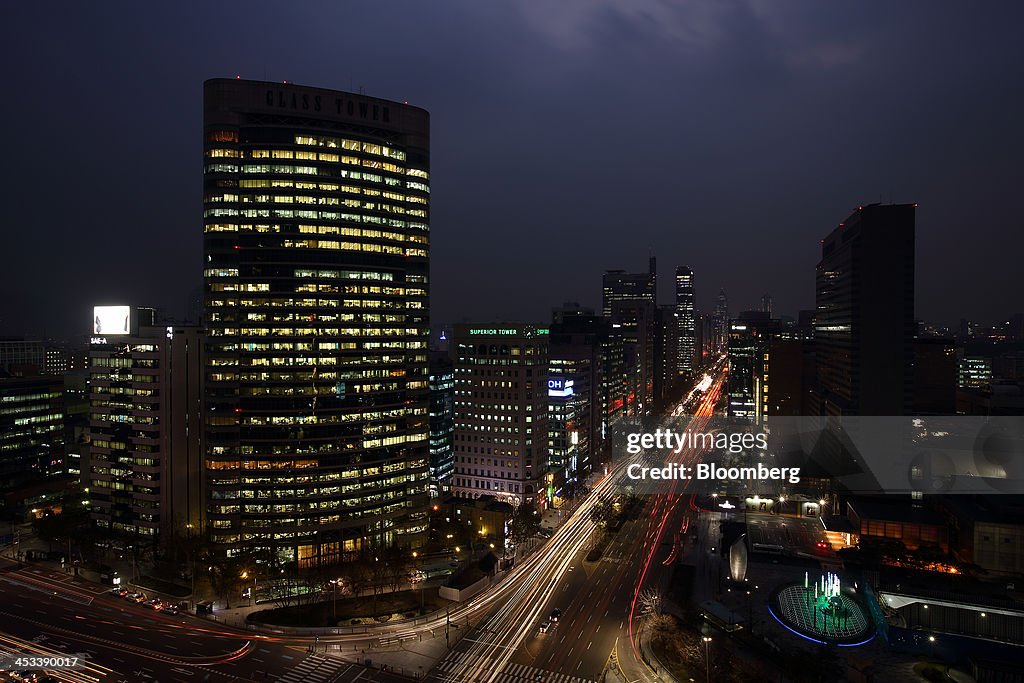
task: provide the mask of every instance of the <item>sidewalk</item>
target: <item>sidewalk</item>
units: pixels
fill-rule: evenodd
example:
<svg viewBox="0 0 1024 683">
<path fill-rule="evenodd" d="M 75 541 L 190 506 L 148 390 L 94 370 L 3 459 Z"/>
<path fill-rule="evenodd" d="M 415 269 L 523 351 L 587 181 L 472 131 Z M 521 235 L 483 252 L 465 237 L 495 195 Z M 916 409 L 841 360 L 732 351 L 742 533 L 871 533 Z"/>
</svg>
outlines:
<svg viewBox="0 0 1024 683">
<path fill-rule="evenodd" d="M 616 641 L 615 658 L 619 670 L 625 679 L 625 683 L 633 683 L 642 682 L 649 683 L 663 681 L 675 681 L 671 677 L 663 678 L 650 666 L 642 661 L 638 660 L 628 639 L 628 632 L 625 638 Z M 642 657 L 649 656 L 643 651 L 644 643 L 643 632 L 637 635 L 640 642 L 640 652 Z"/>
<path fill-rule="evenodd" d="M 449 650 L 445 637 L 445 628 L 435 628 L 431 633 L 422 633 L 417 637 L 411 637 L 387 646 L 366 648 L 350 646 L 346 644 L 328 643 L 318 645 L 318 651 L 370 668 L 380 668 L 385 664 L 389 671 L 414 678 L 421 679 L 448 654 Z M 453 647 L 468 629 L 464 626 L 458 629 L 450 629 L 449 641 Z"/>
</svg>

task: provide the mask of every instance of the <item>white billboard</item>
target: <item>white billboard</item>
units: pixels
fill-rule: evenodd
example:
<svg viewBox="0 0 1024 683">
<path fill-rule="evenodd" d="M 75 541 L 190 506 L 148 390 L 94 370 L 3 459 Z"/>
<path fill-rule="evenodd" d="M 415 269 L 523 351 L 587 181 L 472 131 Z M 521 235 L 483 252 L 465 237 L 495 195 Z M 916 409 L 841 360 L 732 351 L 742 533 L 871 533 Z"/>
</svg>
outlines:
<svg viewBox="0 0 1024 683">
<path fill-rule="evenodd" d="M 117 335 L 130 333 L 130 320 L 131 310 L 130 306 L 94 306 L 93 334 L 100 335 Z"/>
</svg>

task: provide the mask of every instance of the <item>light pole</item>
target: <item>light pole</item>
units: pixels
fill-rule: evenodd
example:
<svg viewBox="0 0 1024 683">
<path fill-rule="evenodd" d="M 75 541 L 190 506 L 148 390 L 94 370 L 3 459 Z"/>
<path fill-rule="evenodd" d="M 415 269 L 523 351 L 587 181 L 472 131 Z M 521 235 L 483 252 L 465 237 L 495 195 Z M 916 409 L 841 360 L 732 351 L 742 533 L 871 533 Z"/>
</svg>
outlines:
<svg viewBox="0 0 1024 683">
<path fill-rule="evenodd" d="M 193 525 L 189 522 L 186 526 L 187 530 L 187 545 L 189 553 L 190 567 L 190 579 L 191 585 L 190 606 L 194 609 L 195 601 L 195 560 L 196 550 L 192 541 L 192 533 Z"/>
<path fill-rule="evenodd" d="M 710 657 L 709 653 L 710 643 L 712 639 L 710 636 L 703 636 L 703 640 L 705 647 L 706 678 L 706 682 L 710 683 L 711 680 L 710 675 Z"/>
<path fill-rule="evenodd" d="M 413 570 L 410 576 L 418 579 L 419 587 L 421 598 L 421 617 L 425 611 L 425 600 L 424 589 L 425 577 L 420 577 L 418 568 L 415 567 L 418 556 L 418 551 L 413 551 L 412 555 L 414 560 L 413 565 Z"/>
<path fill-rule="evenodd" d="M 247 580 L 248 578 L 248 572 L 246 571 L 242 571 L 239 577 L 243 580 Z M 251 607 L 253 603 L 253 597 L 254 597 L 250 592 L 249 601 Z M 244 593 L 243 596 L 244 598 Z"/>
</svg>

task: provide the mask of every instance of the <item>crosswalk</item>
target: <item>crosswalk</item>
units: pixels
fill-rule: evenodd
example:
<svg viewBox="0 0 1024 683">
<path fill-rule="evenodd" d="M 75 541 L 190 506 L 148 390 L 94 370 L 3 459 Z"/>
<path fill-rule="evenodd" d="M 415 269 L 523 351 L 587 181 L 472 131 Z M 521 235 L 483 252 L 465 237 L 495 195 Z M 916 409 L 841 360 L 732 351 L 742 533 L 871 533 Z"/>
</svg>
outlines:
<svg viewBox="0 0 1024 683">
<path fill-rule="evenodd" d="M 509 663 L 501 672 L 498 679 L 499 683 L 569 683 L 594 683 L 589 679 L 581 678 L 558 672 L 554 672 L 521 664 Z M 433 676 L 439 680 L 459 681 L 462 667 L 479 658 L 475 655 L 464 652 L 453 652 L 433 670 Z"/>
<path fill-rule="evenodd" d="M 325 683 L 331 680 L 341 672 L 352 666 L 346 662 L 313 654 L 309 656 L 286 674 L 277 679 L 278 683 Z"/>
</svg>

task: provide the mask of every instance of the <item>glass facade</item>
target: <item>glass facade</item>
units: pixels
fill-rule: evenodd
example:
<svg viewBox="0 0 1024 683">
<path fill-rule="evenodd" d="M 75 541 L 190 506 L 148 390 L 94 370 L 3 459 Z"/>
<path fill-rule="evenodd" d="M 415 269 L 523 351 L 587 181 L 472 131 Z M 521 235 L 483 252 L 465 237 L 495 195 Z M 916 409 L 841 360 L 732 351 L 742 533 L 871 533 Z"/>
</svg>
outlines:
<svg viewBox="0 0 1024 683">
<path fill-rule="evenodd" d="M 211 534 L 233 554 L 240 546 L 301 567 L 336 562 L 371 547 L 416 545 L 426 532 L 429 418 L 428 356 L 429 120 L 427 112 L 408 105 L 339 92 L 241 80 L 217 80 L 206 82 L 204 193 L 204 267 L 207 346 L 207 477 Z"/>
<path fill-rule="evenodd" d="M 446 355 L 436 354 L 431 359 L 430 390 L 431 403 L 430 408 L 430 458 L 431 494 L 434 498 L 450 490 L 454 464 L 454 366 Z"/>
<path fill-rule="evenodd" d="M 61 378 L 38 376 L 32 377 L 14 377 L 0 376 L 0 494 L 8 495 L 21 488 L 33 486 L 65 475 L 63 385 Z M 20 497 L 12 495 L 12 501 Z"/>
</svg>

